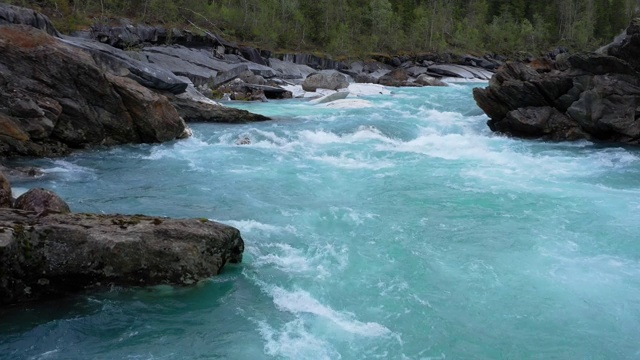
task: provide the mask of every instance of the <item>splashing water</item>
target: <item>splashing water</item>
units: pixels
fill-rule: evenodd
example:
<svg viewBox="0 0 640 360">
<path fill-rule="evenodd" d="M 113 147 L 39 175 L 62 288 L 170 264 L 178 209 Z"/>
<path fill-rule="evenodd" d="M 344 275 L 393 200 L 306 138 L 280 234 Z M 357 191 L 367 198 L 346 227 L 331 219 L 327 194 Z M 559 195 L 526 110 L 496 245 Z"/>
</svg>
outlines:
<svg viewBox="0 0 640 360">
<path fill-rule="evenodd" d="M 122 289 L 4 310 L 0 314 L 0 359 L 413 359 L 640 358 L 640 237 L 635 228 L 640 217 L 640 152 L 634 149 L 604 148 L 585 142 L 562 144 L 510 139 L 489 133 L 485 117 L 471 99 L 471 84 L 455 84 L 447 88 L 398 89 L 391 95 L 342 100 L 339 106 L 316 106 L 301 100 L 235 105 L 276 118 L 272 122 L 244 125 L 196 124 L 192 139 L 160 145 L 129 146 L 77 153 L 64 159 L 29 161 L 45 170 L 44 178 L 13 184 L 21 188 L 41 186 L 53 189 L 66 199 L 74 211 L 210 218 L 240 228 L 246 242 L 245 263 L 227 268 L 222 275 L 191 288 Z"/>
</svg>

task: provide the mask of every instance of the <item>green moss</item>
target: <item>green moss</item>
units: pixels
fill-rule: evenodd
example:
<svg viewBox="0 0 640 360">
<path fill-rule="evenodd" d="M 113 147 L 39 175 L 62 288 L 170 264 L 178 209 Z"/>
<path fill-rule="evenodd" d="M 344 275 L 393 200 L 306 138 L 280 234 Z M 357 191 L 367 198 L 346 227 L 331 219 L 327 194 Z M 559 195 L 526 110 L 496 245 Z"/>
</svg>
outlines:
<svg viewBox="0 0 640 360">
<path fill-rule="evenodd" d="M 200 222 L 202 223 L 206 223 L 209 222 L 209 219 L 205 218 L 200 218 Z"/>
</svg>

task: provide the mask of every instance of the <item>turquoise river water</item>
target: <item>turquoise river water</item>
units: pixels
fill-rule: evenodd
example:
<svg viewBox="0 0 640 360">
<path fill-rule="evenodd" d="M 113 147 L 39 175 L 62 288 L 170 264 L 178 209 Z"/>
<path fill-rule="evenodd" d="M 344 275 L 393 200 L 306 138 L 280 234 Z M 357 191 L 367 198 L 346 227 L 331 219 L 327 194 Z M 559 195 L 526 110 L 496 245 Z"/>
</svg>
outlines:
<svg viewBox="0 0 640 360">
<path fill-rule="evenodd" d="M 397 89 L 393 94 L 367 97 L 369 108 L 325 108 L 300 100 L 234 105 L 274 117 L 275 121 L 243 125 L 193 124 L 194 137 L 169 144 L 129 146 L 79 152 L 65 158 L 19 162 L 42 167 L 47 174 L 39 179 L 14 184 L 18 189 L 41 186 L 58 191 L 76 212 L 134 213 L 178 217 L 205 217 L 239 227 L 247 244 L 243 264 L 227 267 L 223 273 L 192 288 L 119 289 L 0 311 L 0 359 L 557 359 L 640 359 L 640 151 L 632 149 L 600 146 L 586 142 L 556 143 L 510 139 L 490 133 L 470 94 L 474 84 L 455 84 L 446 88 Z M 247 137 L 252 144 L 236 144 Z"/>
</svg>

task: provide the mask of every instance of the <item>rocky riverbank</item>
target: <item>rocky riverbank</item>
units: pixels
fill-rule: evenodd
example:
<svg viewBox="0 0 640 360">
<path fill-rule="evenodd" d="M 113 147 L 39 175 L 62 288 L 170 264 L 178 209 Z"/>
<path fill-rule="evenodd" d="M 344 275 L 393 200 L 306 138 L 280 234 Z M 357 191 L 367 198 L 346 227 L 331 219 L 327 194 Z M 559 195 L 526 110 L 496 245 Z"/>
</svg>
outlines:
<svg viewBox="0 0 640 360">
<path fill-rule="evenodd" d="M 142 63 L 130 57 L 123 51 L 95 41 L 61 36 L 45 16 L 29 10 L 0 3 L 0 92 L 5 95 L 0 98 L 0 156 L 57 156 L 67 154 L 72 150 L 101 145 L 162 142 L 187 137 L 190 133 L 184 121 L 247 122 L 269 120 L 266 117 L 223 106 L 199 94 L 187 79 L 183 79 L 166 69 L 147 63 Z"/>
<path fill-rule="evenodd" d="M 491 130 L 518 137 L 557 140 L 575 140 L 584 139 L 601 142 L 640 145 L 640 39 L 640 19 L 636 19 L 615 42 L 593 53 L 563 54 L 554 60 L 547 59 L 535 61 L 529 64 L 519 63 L 509 63 L 499 69 L 486 89 L 474 89 L 474 97 L 477 103 L 491 119 L 488 123 Z"/>
<path fill-rule="evenodd" d="M 223 106 L 210 98 L 216 96 L 237 100 L 261 100 L 287 98 L 294 96 L 321 96 L 317 89 L 343 90 L 356 81 L 392 86 L 443 86 L 438 78 L 444 76 L 466 78 L 489 79 L 501 61 L 489 58 L 464 57 L 457 59 L 458 64 L 442 64 L 442 58 L 435 56 L 380 58 L 386 62 L 376 61 L 344 63 L 306 54 L 280 54 L 278 58 L 270 52 L 236 45 L 208 32 L 198 35 L 187 31 L 123 23 L 112 25 L 95 25 L 90 30 L 69 36 L 61 35 L 44 15 L 31 10 L 0 3 L 0 92 L 10 95 L 0 98 L 0 155 L 56 156 L 66 154 L 75 149 L 101 145 L 162 142 L 190 136 L 185 122 L 220 122 L 237 123 L 269 120 L 266 117 Z"/>
</svg>

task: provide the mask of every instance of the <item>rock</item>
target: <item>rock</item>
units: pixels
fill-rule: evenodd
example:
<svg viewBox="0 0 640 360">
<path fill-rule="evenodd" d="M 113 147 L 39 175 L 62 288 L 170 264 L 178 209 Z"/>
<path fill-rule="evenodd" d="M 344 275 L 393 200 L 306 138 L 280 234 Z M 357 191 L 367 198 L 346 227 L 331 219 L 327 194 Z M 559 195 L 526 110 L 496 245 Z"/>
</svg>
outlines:
<svg viewBox="0 0 640 360">
<path fill-rule="evenodd" d="M 238 145 L 250 145 L 252 142 L 248 135 L 243 135 L 236 140 L 235 144 Z"/>
<path fill-rule="evenodd" d="M 306 65 L 317 70 L 324 70 L 331 69 L 338 70 L 342 69 L 347 68 L 346 64 L 339 62 L 327 57 L 322 57 L 314 55 L 308 54 L 280 54 L 280 59 L 286 62 L 297 63 L 295 64 Z"/>
<path fill-rule="evenodd" d="M 240 47 L 239 50 L 243 57 L 248 60 L 254 63 L 261 65 L 267 66 L 267 64 L 262 57 L 259 51 L 254 48 L 250 47 Z"/>
<path fill-rule="evenodd" d="M 305 91 L 315 91 L 319 88 L 325 89 L 336 90 L 346 88 L 349 86 L 349 83 L 346 76 L 337 72 L 327 74 L 329 73 L 316 73 L 309 76 L 305 79 L 302 85 Z"/>
<path fill-rule="evenodd" d="M 186 77 L 197 86 L 201 85 L 205 85 L 220 72 L 228 71 L 237 65 L 215 57 L 211 50 L 198 48 L 188 48 L 181 45 L 171 45 L 167 46 L 152 46 L 143 48 L 141 52 L 148 60 L 151 63 L 168 70 L 177 75 Z"/>
<path fill-rule="evenodd" d="M 355 78 L 355 82 L 358 83 L 364 83 L 377 84 L 378 82 L 378 78 L 375 77 L 370 74 L 366 74 L 362 73 L 363 74 L 358 74 Z"/>
<path fill-rule="evenodd" d="M 12 195 L 12 191 L 11 186 L 9 180 L 5 177 L 4 173 L 0 172 L 0 208 L 4 208 L 11 207 L 13 202 Z"/>
<path fill-rule="evenodd" d="M 231 81 L 232 80 L 238 78 L 242 74 L 249 70 L 247 64 L 242 64 L 234 67 L 224 72 L 219 73 L 218 75 L 209 82 L 209 88 L 215 89 L 222 85 Z"/>
<path fill-rule="evenodd" d="M 23 181 L 32 179 L 36 177 L 40 177 L 44 175 L 44 172 L 38 168 L 34 167 L 6 167 L 0 164 L 0 172 L 5 176 L 11 180 L 21 180 Z"/>
<path fill-rule="evenodd" d="M 476 75 L 464 66 L 452 65 L 429 65 L 429 71 L 445 76 L 458 77 L 468 79 L 475 79 Z"/>
<path fill-rule="evenodd" d="M 425 74 L 428 70 L 428 68 L 427 67 L 417 66 L 411 66 L 406 69 L 408 74 L 411 76 L 415 77 L 419 77 L 420 75 Z"/>
<path fill-rule="evenodd" d="M 33 10 L 16 6 L 0 3 L 0 25 L 5 24 L 18 24 L 27 25 L 44 31 L 50 35 L 60 37 L 61 35 L 55 28 L 48 17 Z"/>
<path fill-rule="evenodd" d="M 49 190 L 41 188 L 34 188 L 21 195 L 16 199 L 13 207 L 16 209 L 35 212 L 40 214 L 45 213 L 55 213 L 66 214 L 71 212 L 71 211 L 67 203 L 55 193 Z"/>
<path fill-rule="evenodd" d="M 130 115 L 141 141 L 146 143 L 163 142 L 178 138 L 182 138 L 182 134 L 185 130 L 186 126 L 175 108 L 168 100 L 165 96 L 156 93 L 140 85 L 131 79 L 107 75 L 107 77 L 115 87 Z"/>
<path fill-rule="evenodd" d="M 289 99 L 293 97 L 292 92 L 278 86 L 259 85 L 251 84 L 246 84 L 246 87 L 250 89 L 262 91 L 267 99 Z"/>
<path fill-rule="evenodd" d="M 406 69 L 398 68 L 386 74 L 378 79 L 378 83 L 385 86 L 393 86 L 395 87 L 404 86 L 409 78 L 409 76 Z"/>
<path fill-rule="evenodd" d="M 258 85 L 265 85 L 266 81 L 262 76 L 256 75 L 252 72 L 252 71 L 248 70 L 239 75 L 238 78 L 240 79 L 247 84 Z"/>
<path fill-rule="evenodd" d="M 546 106 L 535 108 L 536 107 L 522 108 L 509 112 L 503 121 L 499 122 L 489 122 L 489 126 L 492 130 L 515 136 L 526 138 L 540 138 L 557 141 L 564 140 L 576 140 L 589 138 L 588 134 L 584 133 L 576 122 L 553 107 Z"/>
<path fill-rule="evenodd" d="M 345 99 L 349 95 L 349 91 L 340 91 L 342 92 L 338 92 L 331 94 L 326 95 L 317 99 L 311 100 L 310 103 L 315 104 L 321 104 L 328 103 L 333 101 Z"/>
<path fill-rule="evenodd" d="M 167 94 L 173 104 L 182 118 L 188 122 L 204 122 L 227 123 L 245 123 L 270 120 L 270 118 L 258 114 L 254 114 L 247 111 L 223 106 L 210 99 L 203 96 L 194 88 L 190 86 L 185 93 L 176 95 L 171 94 Z"/>
<path fill-rule="evenodd" d="M 132 24 L 126 19 L 115 20 L 110 19 L 110 24 L 98 23 L 92 25 L 87 37 L 118 48 L 123 49 L 140 46 L 144 44 L 161 45 L 168 45 L 170 44 L 196 48 L 201 48 L 220 49 L 219 54 L 223 55 L 225 51 L 232 52 L 238 51 L 238 46 L 231 42 L 227 41 L 215 34 L 208 32 L 200 34 L 195 34 L 189 30 L 177 29 L 178 28 L 167 29 L 161 26 L 151 26 L 144 24 Z"/>
<path fill-rule="evenodd" d="M 631 25 L 627 28 L 625 36 L 620 39 L 618 43 L 611 44 L 607 49 L 607 54 L 618 58 L 626 62 L 637 71 L 640 71 L 640 17 L 632 20 Z"/>
<path fill-rule="evenodd" d="M 543 72 L 521 63 L 507 63 L 500 68 L 486 89 L 474 89 L 474 97 L 477 103 L 490 117 L 488 124 L 492 130 L 520 137 L 540 137 L 553 140 L 570 140 L 585 139 L 610 143 L 640 145 L 640 99 L 640 74 L 634 64 L 636 57 L 627 58 L 628 54 L 640 54 L 640 42 L 635 45 L 628 37 L 608 48 L 608 55 L 600 53 L 558 54 L 553 68 L 546 66 Z M 622 46 L 627 47 L 625 52 L 619 52 Z"/>
<path fill-rule="evenodd" d="M 448 86 L 448 85 L 439 79 L 430 76 L 425 74 L 418 76 L 418 78 L 414 81 L 417 83 L 421 85 L 428 86 Z"/>
<path fill-rule="evenodd" d="M 249 62 L 245 64 L 247 65 L 249 70 L 255 74 L 255 75 L 260 76 L 266 79 L 272 78 L 276 76 L 277 76 L 277 72 L 273 69 L 267 66 L 254 63 L 250 62 Z"/>
<path fill-rule="evenodd" d="M 610 73 L 629 74 L 633 75 L 636 74 L 636 70 L 628 63 L 621 59 L 611 56 L 595 54 L 580 53 L 570 56 L 567 60 L 571 68 L 581 70 L 596 75 L 601 75 Z"/>
<path fill-rule="evenodd" d="M 493 71 L 497 69 L 501 64 L 493 60 L 471 56 L 472 55 L 466 55 L 464 58 L 464 64 L 474 67 L 480 67 L 489 70 Z"/>
<path fill-rule="evenodd" d="M 218 274 L 227 263 L 241 263 L 244 244 L 238 229 L 204 219 L 172 219 L 142 216 L 75 214 L 37 214 L 14 209 L 0 209 L 0 301 L 2 305 L 50 298 L 88 289 L 105 289 L 114 286 L 148 286 L 161 284 L 188 285 Z"/>
<path fill-rule="evenodd" d="M 61 41 L 73 47 L 83 50 L 92 56 L 95 62 L 103 71 L 112 73 L 119 76 L 128 77 L 146 87 L 153 89 L 165 91 L 169 91 L 176 94 L 183 92 L 186 88 L 187 84 L 177 78 L 175 74 L 161 67 L 135 60 L 128 56 L 126 52 L 91 40 L 77 38 L 65 37 Z"/>
<path fill-rule="evenodd" d="M 306 65 L 297 64 L 280 60 L 279 59 L 271 58 L 269 61 L 269 65 L 277 72 L 277 76 L 283 79 L 305 79 L 308 75 L 317 72 L 314 69 Z"/>
<path fill-rule="evenodd" d="M 146 58 L 148 62 L 169 71 L 178 76 L 187 77 L 191 82 L 197 86 L 208 84 L 218 73 L 231 69 L 233 65 L 219 59 L 215 58 L 213 53 L 205 49 L 189 48 L 179 45 L 172 45 L 170 46 L 159 46 L 145 47 L 139 53 Z"/>
<path fill-rule="evenodd" d="M 67 153 L 71 148 L 83 148 L 87 146 L 166 141 L 180 136 L 184 130 L 184 123 L 164 97 L 155 97 L 145 88 L 130 80 L 111 74 L 107 76 L 91 54 L 48 35 L 40 30 L 24 25 L 1 25 L 0 31 L 0 93 L 11 96 L 0 96 L 0 155 L 54 156 Z"/>
<path fill-rule="evenodd" d="M 364 64 L 363 71 L 368 73 L 372 73 L 378 71 L 384 71 L 385 73 L 394 69 L 390 66 L 389 65 L 376 61 L 369 61 Z"/>
</svg>

